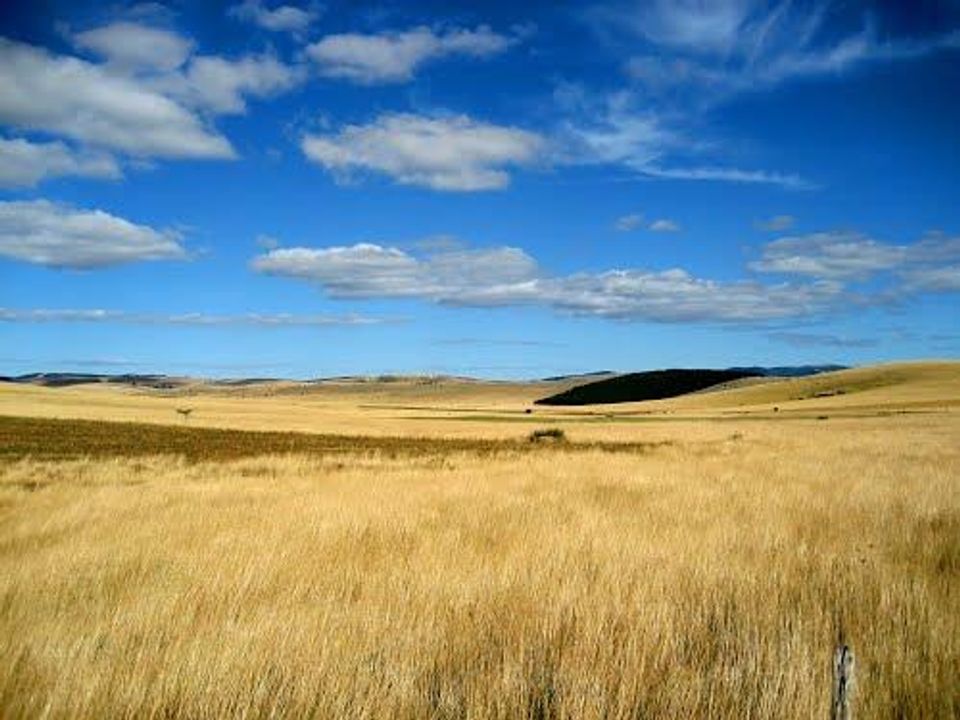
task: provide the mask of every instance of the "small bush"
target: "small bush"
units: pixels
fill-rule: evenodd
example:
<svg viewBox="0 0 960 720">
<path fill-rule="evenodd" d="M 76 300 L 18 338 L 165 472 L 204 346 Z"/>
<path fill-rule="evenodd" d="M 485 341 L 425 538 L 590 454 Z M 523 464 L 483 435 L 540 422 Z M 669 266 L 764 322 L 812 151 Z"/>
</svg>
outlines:
<svg viewBox="0 0 960 720">
<path fill-rule="evenodd" d="M 546 429 L 539 429 L 532 431 L 528 437 L 529 441 L 534 443 L 544 441 L 564 442 L 566 438 L 565 432 L 559 428 L 548 428 Z"/>
</svg>

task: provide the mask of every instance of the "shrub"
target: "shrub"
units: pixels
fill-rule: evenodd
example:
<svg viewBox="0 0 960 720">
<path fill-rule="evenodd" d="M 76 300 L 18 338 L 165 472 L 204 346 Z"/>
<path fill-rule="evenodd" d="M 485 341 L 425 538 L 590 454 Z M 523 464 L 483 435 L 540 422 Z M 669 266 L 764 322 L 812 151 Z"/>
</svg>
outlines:
<svg viewBox="0 0 960 720">
<path fill-rule="evenodd" d="M 566 436 L 564 430 L 557 428 L 548 428 L 544 429 L 539 429 L 532 431 L 528 437 L 529 441 L 534 443 L 544 441 L 564 442 L 566 440 Z"/>
</svg>

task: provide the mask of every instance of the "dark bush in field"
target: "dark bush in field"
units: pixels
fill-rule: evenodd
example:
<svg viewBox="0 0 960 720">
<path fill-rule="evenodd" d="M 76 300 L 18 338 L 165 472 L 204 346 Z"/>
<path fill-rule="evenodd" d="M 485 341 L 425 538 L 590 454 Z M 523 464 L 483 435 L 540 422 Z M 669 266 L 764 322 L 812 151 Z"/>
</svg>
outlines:
<svg viewBox="0 0 960 720">
<path fill-rule="evenodd" d="M 536 401 L 539 405 L 580 405 L 631 402 L 667 398 L 700 390 L 723 383 L 754 376 L 754 372 L 731 370 L 673 369 L 627 374 L 578 386 L 564 392 Z"/>
<path fill-rule="evenodd" d="M 549 428 L 547 429 L 539 429 L 532 431 L 528 437 L 530 442 L 552 441 L 557 442 L 562 442 L 566 440 L 565 432 L 559 428 Z"/>
</svg>

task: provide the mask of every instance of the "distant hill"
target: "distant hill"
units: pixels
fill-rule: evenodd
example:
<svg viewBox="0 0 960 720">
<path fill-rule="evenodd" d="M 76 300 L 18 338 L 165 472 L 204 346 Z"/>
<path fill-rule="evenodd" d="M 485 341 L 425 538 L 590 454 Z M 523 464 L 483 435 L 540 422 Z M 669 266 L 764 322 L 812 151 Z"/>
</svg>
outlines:
<svg viewBox="0 0 960 720">
<path fill-rule="evenodd" d="M 750 377 L 762 376 L 762 373 L 742 370 L 669 369 L 656 371 L 625 374 L 578 386 L 557 394 L 536 401 L 535 404 L 561 406 L 634 402 L 667 398 L 697 391 L 716 385 Z"/>
<path fill-rule="evenodd" d="M 728 370 L 741 372 L 768 377 L 804 377 L 827 372 L 831 372 L 848 369 L 847 366 L 832 364 L 822 365 L 786 366 L 766 367 L 758 366 L 736 367 L 732 367 Z"/>
<path fill-rule="evenodd" d="M 588 379 L 616 375 L 615 371 L 605 370 L 600 371 L 588 372 L 583 373 L 551 376 L 541 378 L 541 382 L 558 382 L 581 379 Z"/>
<path fill-rule="evenodd" d="M 1 377 L 0 381 L 25 384 L 30 384 L 47 387 L 67 387 L 77 385 L 96 384 L 100 383 L 125 384 L 136 386 L 146 386 L 163 389 L 170 389 L 183 383 L 182 379 L 159 375 L 125 374 L 62 373 L 33 373 L 10 377 Z"/>
</svg>

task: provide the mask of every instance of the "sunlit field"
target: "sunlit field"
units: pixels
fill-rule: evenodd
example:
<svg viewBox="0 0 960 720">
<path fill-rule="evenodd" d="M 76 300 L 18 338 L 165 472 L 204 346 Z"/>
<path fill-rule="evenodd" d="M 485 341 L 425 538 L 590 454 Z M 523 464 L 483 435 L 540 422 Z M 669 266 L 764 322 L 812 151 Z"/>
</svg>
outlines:
<svg viewBox="0 0 960 720">
<path fill-rule="evenodd" d="M 754 386 L 654 403 L 524 413 L 537 389 L 456 391 L 454 399 L 381 388 L 377 398 L 316 390 L 283 416 L 283 394 L 257 397 L 200 391 L 171 395 L 114 388 L 0 388 L 0 568 L 0 715 L 11 718 L 206 717 L 430 718 L 828 718 L 832 653 L 841 636 L 856 653 L 855 710 L 863 718 L 953 718 L 960 714 L 960 364 L 894 367 Z M 563 428 L 566 440 L 528 441 L 531 430 Z M 188 421 L 173 410 L 187 403 L 196 410 Z M 138 426 L 108 420 L 162 423 Z"/>
</svg>

